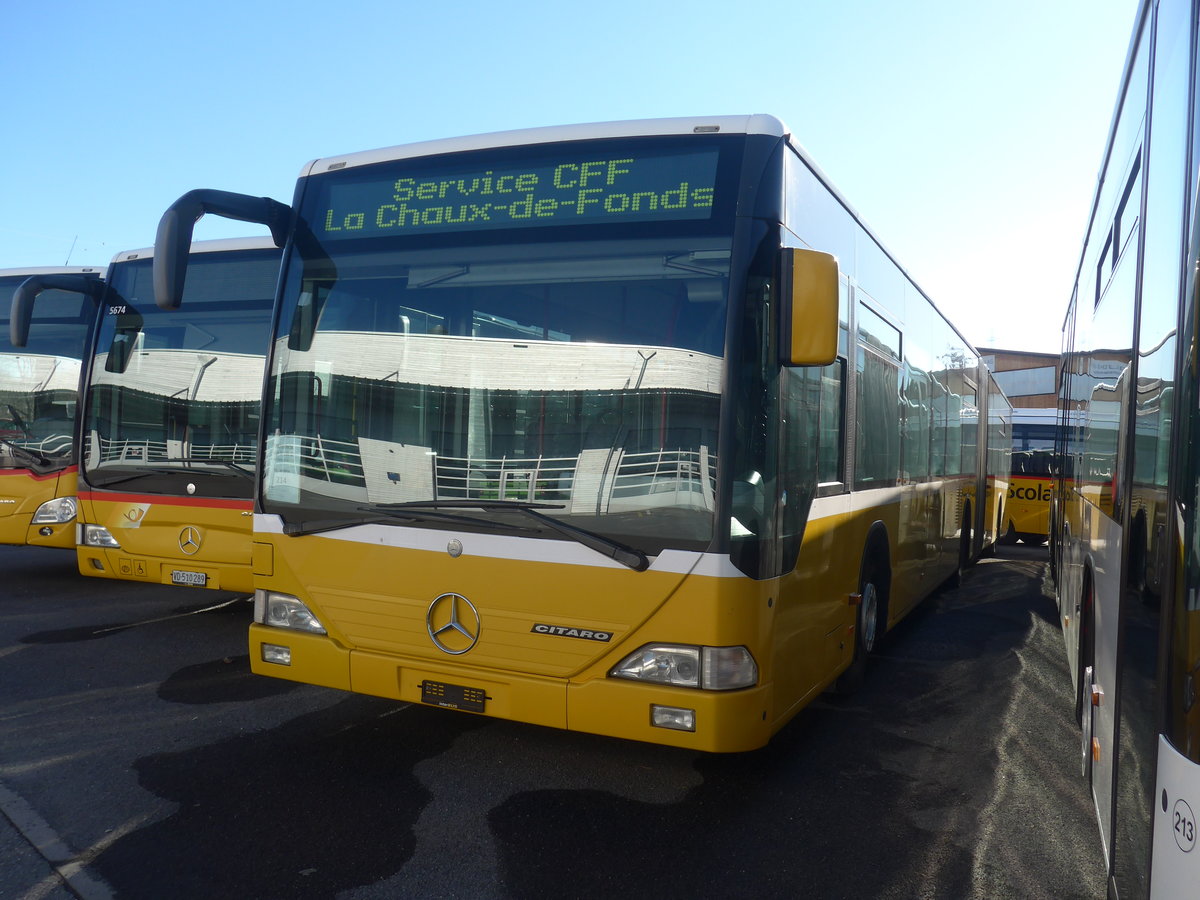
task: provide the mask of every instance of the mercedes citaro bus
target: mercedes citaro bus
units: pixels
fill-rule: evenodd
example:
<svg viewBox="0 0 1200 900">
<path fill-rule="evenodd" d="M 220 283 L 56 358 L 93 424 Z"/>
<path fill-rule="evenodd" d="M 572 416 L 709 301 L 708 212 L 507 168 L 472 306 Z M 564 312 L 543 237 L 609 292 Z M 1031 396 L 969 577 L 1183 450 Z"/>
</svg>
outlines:
<svg viewBox="0 0 1200 900">
<path fill-rule="evenodd" d="M 80 449 L 77 555 L 82 575 L 244 592 L 252 591 L 251 565 L 252 490 L 257 454 L 260 395 L 280 253 L 267 238 L 200 241 L 190 248 L 186 311 L 171 315 L 156 307 L 151 286 L 153 249 L 120 252 L 110 265 L 100 296 L 100 318 L 85 363 L 78 437 Z M 24 309 L 39 314 L 48 300 L 41 283 L 33 278 L 17 290 Z"/>
<path fill-rule="evenodd" d="M 98 289 L 102 287 L 101 268 L 66 266 L 0 269 L 0 474 L 0 544 L 31 545 L 64 548 L 75 547 L 77 450 L 75 420 L 77 412 L 82 366 L 96 318 Z M 15 345 L 11 326 L 14 293 L 30 277 L 41 279 L 47 288 L 35 316 L 29 318 Z M 86 284 L 93 290 L 82 292 L 57 290 L 55 283 Z"/>
<path fill-rule="evenodd" d="M 253 671 L 272 676 L 532 723 L 714 751 L 757 748 L 823 689 L 853 682 L 885 631 L 995 539 L 1007 486 L 1010 440 L 1007 404 L 969 343 L 924 295 L 776 118 L 750 116 L 659 120 L 547 128 L 422 143 L 319 160 L 303 168 L 293 205 L 214 191 L 189 192 L 164 214 L 155 247 L 155 288 L 160 306 L 179 307 L 193 222 L 205 212 L 265 223 L 284 252 L 263 400 L 262 444 L 254 520 L 255 619 L 250 636 Z"/>
</svg>

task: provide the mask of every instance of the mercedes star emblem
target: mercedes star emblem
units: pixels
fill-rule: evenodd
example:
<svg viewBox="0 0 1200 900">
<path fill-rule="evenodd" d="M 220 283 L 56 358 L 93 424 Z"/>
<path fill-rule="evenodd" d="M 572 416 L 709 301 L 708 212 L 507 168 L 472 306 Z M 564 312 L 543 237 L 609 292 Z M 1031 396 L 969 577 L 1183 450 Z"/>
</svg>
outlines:
<svg viewBox="0 0 1200 900">
<path fill-rule="evenodd" d="M 428 634 L 437 648 L 450 655 L 461 655 L 470 650 L 478 640 L 482 628 L 479 613 L 468 599 L 457 593 L 444 593 L 433 600 L 428 609 L 426 619 Z"/>
<path fill-rule="evenodd" d="M 187 526 L 179 533 L 179 548 L 185 554 L 190 556 L 196 554 L 200 549 L 202 538 L 200 531 L 196 528 L 192 526 Z"/>
</svg>

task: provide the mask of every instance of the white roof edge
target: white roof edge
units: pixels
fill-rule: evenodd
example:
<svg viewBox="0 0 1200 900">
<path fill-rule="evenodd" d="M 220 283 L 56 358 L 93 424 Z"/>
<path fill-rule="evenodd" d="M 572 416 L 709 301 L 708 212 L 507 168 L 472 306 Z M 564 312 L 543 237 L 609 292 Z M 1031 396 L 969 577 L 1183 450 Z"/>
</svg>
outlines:
<svg viewBox="0 0 1200 900">
<path fill-rule="evenodd" d="M 394 160 L 482 149 L 618 137 L 637 137 L 695 133 L 696 128 L 716 126 L 718 133 L 764 134 L 782 137 L 789 132 L 780 120 L 768 113 L 734 116 L 684 117 L 632 120 L 530 128 L 424 141 L 312 160 L 301 167 L 300 178 L 326 171 L 336 165 L 338 169 Z"/>
<path fill-rule="evenodd" d="M 103 266 L 96 267 L 86 266 L 52 266 L 48 267 L 21 267 L 0 269 L 0 277 L 16 277 L 20 276 L 27 277 L 35 275 L 60 274 L 89 274 L 94 273 L 103 275 L 105 270 Z"/>
<path fill-rule="evenodd" d="M 193 242 L 190 248 L 190 254 L 237 250 L 270 249 L 276 249 L 273 239 L 268 235 L 247 237 L 206 240 Z M 153 257 L 154 253 L 154 247 L 149 247 L 118 252 L 112 259 L 113 263 Z"/>
</svg>

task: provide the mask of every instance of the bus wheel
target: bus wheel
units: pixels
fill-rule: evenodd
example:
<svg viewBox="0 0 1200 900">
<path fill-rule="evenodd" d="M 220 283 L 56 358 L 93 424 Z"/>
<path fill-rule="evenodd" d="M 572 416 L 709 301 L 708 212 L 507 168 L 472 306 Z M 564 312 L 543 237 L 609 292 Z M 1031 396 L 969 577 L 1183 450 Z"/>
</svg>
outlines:
<svg viewBox="0 0 1200 900">
<path fill-rule="evenodd" d="M 886 622 L 886 569 L 876 563 L 867 563 L 860 584 L 861 599 L 857 608 L 853 659 L 849 667 L 837 680 L 835 690 L 839 693 L 851 693 L 858 689 L 864 677 L 868 658 L 875 651 Z"/>
<path fill-rule="evenodd" d="M 1086 683 L 1088 674 L 1094 667 L 1095 650 L 1094 635 L 1094 587 L 1090 571 L 1085 574 L 1085 582 L 1080 602 L 1077 668 L 1077 682 L 1075 716 L 1077 724 L 1084 725 L 1084 716 L 1090 714 L 1087 705 L 1090 701 L 1089 688 Z"/>
<path fill-rule="evenodd" d="M 960 579 L 964 575 L 971 564 L 971 554 L 973 539 L 973 534 L 971 524 L 969 519 L 964 518 L 960 531 L 960 540 L 958 566 L 958 572 Z"/>
</svg>

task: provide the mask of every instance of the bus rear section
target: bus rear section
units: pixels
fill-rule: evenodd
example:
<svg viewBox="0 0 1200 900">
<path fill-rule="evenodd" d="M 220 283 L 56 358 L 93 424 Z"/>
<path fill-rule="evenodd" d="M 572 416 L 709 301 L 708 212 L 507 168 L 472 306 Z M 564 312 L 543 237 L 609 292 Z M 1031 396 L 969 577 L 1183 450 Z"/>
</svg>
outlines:
<svg viewBox="0 0 1200 900">
<path fill-rule="evenodd" d="M 89 267 L 43 267 L 0 270 L 0 431 L 0 544 L 28 545 L 67 548 L 75 546 L 77 456 L 75 438 L 82 361 L 96 316 L 97 303 L 87 295 L 54 288 L 46 291 L 36 313 L 13 342 L 12 313 L 14 294 L 29 279 L 43 279 L 50 284 L 65 280 L 99 285 L 101 270 Z"/>
<path fill-rule="evenodd" d="M 1050 505 L 1054 484 L 1052 470 L 1054 453 L 1056 410 L 1014 409 L 1012 433 L 1012 472 L 1007 505 L 1007 527 L 1001 532 L 1006 543 L 1022 542 L 1033 545 L 1045 544 L 1049 533 Z"/>
</svg>

